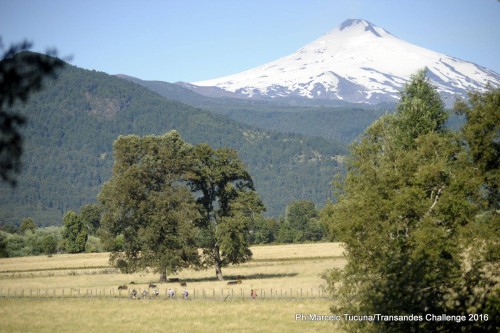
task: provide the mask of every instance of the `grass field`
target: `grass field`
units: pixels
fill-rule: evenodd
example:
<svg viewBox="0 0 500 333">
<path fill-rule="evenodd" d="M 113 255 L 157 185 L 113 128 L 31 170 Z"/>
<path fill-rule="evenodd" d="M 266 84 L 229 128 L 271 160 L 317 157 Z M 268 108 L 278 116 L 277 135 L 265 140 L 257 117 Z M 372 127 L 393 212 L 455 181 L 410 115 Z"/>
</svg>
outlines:
<svg viewBox="0 0 500 333">
<path fill-rule="evenodd" d="M 122 274 L 108 265 L 108 254 L 94 254 L 62 255 L 0 259 L 0 332 L 154 332 L 158 331 L 193 332 L 219 332 L 223 331 L 256 332 L 325 332 L 335 330 L 333 323 L 326 321 L 295 321 L 296 313 L 328 315 L 332 301 L 320 289 L 324 282 L 320 276 L 326 269 L 343 266 L 345 262 L 341 245 L 334 243 L 284 245 L 251 247 L 254 257 L 251 262 L 222 269 L 227 281 L 243 274 L 246 278 L 241 285 L 227 287 L 226 282 L 216 280 L 213 269 L 200 271 L 184 270 L 174 276 L 187 283 L 187 288 L 190 292 L 190 300 L 167 300 L 165 292 L 168 287 L 180 292 L 183 288 L 177 283 L 160 284 L 160 299 L 128 300 L 126 291 L 118 298 L 117 286 L 135 281 L 133 288 L 146 289 L 149 283 L 158 281 L 158 275 L 150 273 Z M 258 290 L 258 298 L 253 302 L 249 297 L 250 288 Z M 92 298 L 85 293 L 92 291 Z M 76 290 L 81 292 L 77 298 Z"/>
</svg>

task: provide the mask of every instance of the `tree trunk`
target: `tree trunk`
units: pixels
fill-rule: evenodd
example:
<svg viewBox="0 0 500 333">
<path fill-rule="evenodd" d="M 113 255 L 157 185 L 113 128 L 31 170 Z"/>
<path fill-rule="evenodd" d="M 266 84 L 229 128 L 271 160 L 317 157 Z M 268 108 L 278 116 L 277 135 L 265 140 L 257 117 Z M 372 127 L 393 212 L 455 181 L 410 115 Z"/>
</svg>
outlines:
<svg viewBox="0 0 500 333">
<path fill-rule="evenodd" d="M 218 280 L 223 281 L 224 279 L 222 273 L 222 261 L 220 257 L 220 254 L 219 247 L 216 243 L 214 250 L 215 268 L 216 275 L 218 279 Z"/>
<path fill-rule="evenodd" d="M 160 275 L 160 278 L 159 283 L 166 283 L 167 281 L 167 271 L 165 268 L 165 272 L 164 270 Z"/>
</svg>

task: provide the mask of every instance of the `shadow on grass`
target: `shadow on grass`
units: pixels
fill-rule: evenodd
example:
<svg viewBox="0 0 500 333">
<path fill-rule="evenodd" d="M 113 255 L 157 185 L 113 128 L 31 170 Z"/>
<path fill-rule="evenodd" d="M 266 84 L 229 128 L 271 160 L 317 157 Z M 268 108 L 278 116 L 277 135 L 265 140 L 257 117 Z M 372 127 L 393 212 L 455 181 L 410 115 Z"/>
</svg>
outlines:
<svg viewBox="0 0 500 333">
<path fill-rule="evenodd" d="M 224 278 L 225 281 L 237 280 L 239 276 L 242 280 L 265 279 L 276 278 L 293 277 L 298 275 L 298 273 L 288 273 L 266 274 L 262 274 L 251 274 L 242 276 L 234 275 L 225 275 Z M 193 278 L 183 278 L 178 282 L 202 282 L 219 281 L 215 275 L 211 277 Z"/>
</svg>

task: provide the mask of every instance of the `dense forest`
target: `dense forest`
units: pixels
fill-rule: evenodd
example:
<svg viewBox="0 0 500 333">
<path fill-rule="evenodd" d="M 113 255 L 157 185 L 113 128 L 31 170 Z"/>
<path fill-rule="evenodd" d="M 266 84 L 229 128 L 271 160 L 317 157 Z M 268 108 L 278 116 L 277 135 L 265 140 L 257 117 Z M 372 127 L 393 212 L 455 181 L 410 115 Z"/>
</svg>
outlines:
<svg viewBox="0 0 500 333">
<path fill-rule="evenodd" d="M 344 145 L 326 139 L 267 131 L 232 120 L 227 117 L 198 109 L 164 98 L 141 86 L 107 74 L 66 65 L 60 72 L 56 80 L 47 81 L 42 91 L 32 95 L 26 104 L 16 106 L 19 113 L 25 115 L 28 120 L 22 131 L 25 140 L 22 160 L 23 166 L 16 189 L 3 184 L 0 190 L 0 220 L 2 224 L 19 224 L 24 217 L 32 217 L 38 226 L 60 225 L 64 213 L 96 201 L 96 196 L 103 183 L 110 178 L 113 161 L 112 143 L 121 134 L 161 135 L 175 128 L 190 144 L 209 143 L 213 148 L 230 147 L 235 149 L 248 168 L 256 188 L 266 207 L 268 216 L 280 216 L 289 202 L 300 199 L 309 199 L 319 205 L 324 204 L 331 196 L 330 182 L 333 176 L 341 170 L 342 156 L 347 152 Z"/>
<path fill-rule="evenodd" d="M 395 113 L 396 103 L 381 103 L 374 105 L 358 103 L 350 103 L 341 101 L 319 100 L 304 98 L 247 99 L 223 97 L 216 98 L 201 95 L 180 85 L 161 81 L 147 81 L 124 75 L 117 76 L 139 84 L 168 99 L 176 101 L 217 114 L 221 114 L 245 124 L 283 133 L 291 133 L 309 136 L 316 136 L 346 144 L 349 144 L 358 139 L 367 127 L 383 115 Z M 457 130 L 464 124 L 464 118 L 448 110 L 449 116 L 447 123 L 447 127 Z"/>
<path fill-rule="evenodd" d="M 218 98 L 203 96 L 179 85 L 160 81 L 146 81 L 120 74 L 120 77 L 139 84 L 167 98 L 181 102 L 191 106 L 203 109 L 213 113 L 226 115 L 232 119 L 257 127 L 285 133 L 292 133 L 310 136 L 317 136 L 345 143 L 350 143 L 355 139 L 374 121 L 385 113 L 393 113 L 396 105 L 392 103 L 382 103 L 375 105 L 350 103 L 341 101 L 315 100 L 305 98 L 257 99 Z"/>
</svg>

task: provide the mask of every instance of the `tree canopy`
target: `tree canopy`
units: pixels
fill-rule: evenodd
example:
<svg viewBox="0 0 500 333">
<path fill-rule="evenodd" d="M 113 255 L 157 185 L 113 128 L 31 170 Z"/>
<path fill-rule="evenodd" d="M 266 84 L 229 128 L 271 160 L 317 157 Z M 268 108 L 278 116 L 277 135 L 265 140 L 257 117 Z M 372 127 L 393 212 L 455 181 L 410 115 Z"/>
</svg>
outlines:
<svg viewBox="0 0 500 333">
<path fill-rule="evenodd" d="M 198 258 L 195 240 L 196 235 L 195 222 L 199 217 L 194 201 L 188 188 L 183 184 L 191 167 L 192 161 L 189 153 L 192 148 L 182 140 L 176 131 L 160 136 L 146 136 L 141 138 L 135 135 L 121 136 L 114 142 L 113 149 L 115 160 L 112 177 L 103 187 L 99 195 L 104 211 L 102 220 L 103 238 L 106 244 L 114 242 L 117 236 L 124 235 L 124 252 L 113 250 L 110 259 L 126 272 L 131 272 L 149 267 L 155 268 L 165 280 L 167 272 L 174 273 L 180 269 L 197 263 Z"/>
<path fill-rule="evenodd" d="M 242 263 L 250 259 L 252 254 L 249 248 L 248 235 L 252 225 L 264 209 L 263 205 L 254 188 L 253 182 L 243 163 L 238 157 L 235 150 L 226 148 L 212 149 L 208 144 L 200 144 L 194 148 L 195 164 L 190 182 L 192 188 L 198 197 L 197 201 L 202 217 L 200 225 L 202 229 L 200 236 L 200 244 L 203 249 L 205 264 L 214 265 L 217 277 L 222 280 L 222 267 L 232 264 Z"/>
<path fill-rule="evenodd" d="M 162 273 L 162 279 L 166 279 L 166 272 L 173 273 L 185 267 L 215 265 L 221 279 L 221 267 L 246 261 L 251 257 L 248 241 L 249 225 L 254 217 L 261 213 L 263 206 L 256 194 L 251 178 L 234 150 L 223 148 L 214 150 L 207 144 L 192 146 L 184 141 L 175 130 L 164 135 L 139 137 L 132 135 L 118 137 L 113 146 L 115 160 L 112 177 L 103 187 L 98 197 L 103 206 L 102 235 L 106 245 L 112 249 L 117 236 L 124 235 L 124 251 L 112 250 L 111 258 L 123 271 L 130 272 L 151 267 Z M 202 247 L 204 255 L 199 256 L 198 249 Z"/>
<path fill-rule="evenodd" d="M 65 248 L 68 253 L 80 253 L 85 251 L 85 247 L 88 237 L 88 232 L 86 226 L 76 212 L 72 211 L 68 211 L 65 215 L 63 219 L 63 223 L 64 227 L 62 234 L 63 239 Z"/>
<path fill-rule="evenodd" d="M 480 200 L 486 181 L 480 177 L 474 164 L 474 149 L 464 145 L 460 135 L 448 132 L 443 125 L 446 118 L 442 103 L 422 71 L 415 75 L 402 93 L 402 99 L 395 114 L 384 116 L 367 129 L 361 141 L 352 146 L 346 178 L 337 185 L 338 202 L 328 207 L 328 216 L 333 237 L 344 241 L 348 262 L 343 270 L 335 269 L 324 275 L 336 303 L 332 308 L 333 313 L 363 315 L 377 313 L 392 315 L 412 315 L 424 318 L 426 314 L 458 313 L 481 313 L 498 314 L 498 289 L 499 260 L 490 253 L 498 253 L 498 211 L 490 210 L 486 213 Z M 454 332 L 462 329 L 456 322 L 423 321 L 344 321 L 344 325 L 354 331 L 372 332 L 433 331 Z M 497 220 L 494 232 L 496 241 L 481 235 L 485 219 Z M 468 327 L 476 325 L 478 332 L 495 324 L 489 323 L 467 323 Z M 491 94 L 498 95 L 497 91 L 477 96 L 481 100 L 491 100 Z M 467 139 L 469 119 L 463 130 Z M 492 172 L 498 176 L 498 168 Z"/>
<path fill-rule="evenodd" d="M 285 217 L 281 222 L 278 234 L 278 241 L 286 243 L 301 243 L 305 241 L 318 241 L 325 237 L 326 233 L 319 219 L 319 214 L 314 203 L 309 200 L 298 200 L 290 203 L 286 208 Z"/>
<path fill-rule="evenodd" d="M 27 232 L 34 232 L 34 231 L 37 227 L 32 218 L 30 217 L 26 217 L 28 218 L 24 218 L 21 222 L 21 224 L 19 227 L 19 231 L 22 235 L 23 234 Z"/>
</svg>

